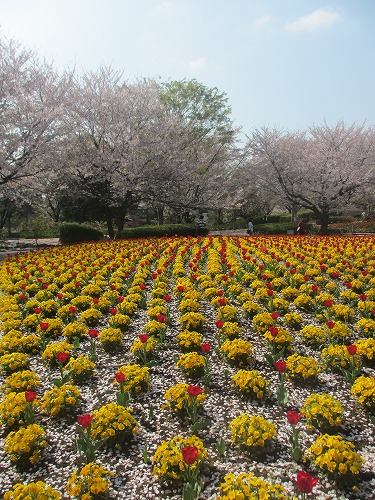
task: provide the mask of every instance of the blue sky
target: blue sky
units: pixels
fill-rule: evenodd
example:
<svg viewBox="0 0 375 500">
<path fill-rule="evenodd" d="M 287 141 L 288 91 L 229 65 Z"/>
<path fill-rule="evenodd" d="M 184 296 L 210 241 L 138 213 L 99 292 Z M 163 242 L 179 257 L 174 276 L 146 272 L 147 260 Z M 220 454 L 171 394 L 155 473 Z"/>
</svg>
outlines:
<svg viewBox="0 0 375 500">
<path fill-rule="evenodd" d="M 208 87 L 216 87 L 227 95 L 235 124 L 242 127 L 243 133 L 250 134 L 255 127 L 274 126 L 288 130 L 299 130 L 326 120 L 330 125 L 342 120 L 348 123 L 375 125 L 375 0 L 92 0 L 0 0 L 0 29 L 3 36 L 12 37 L 55 63 L 58 68 L 75 66 L 79 70 L 96 70 L 101 64 L 124 70 L 124 79 L 131 80 L 148 76 L 162 81 L 194 78 Z"/>
</svg>

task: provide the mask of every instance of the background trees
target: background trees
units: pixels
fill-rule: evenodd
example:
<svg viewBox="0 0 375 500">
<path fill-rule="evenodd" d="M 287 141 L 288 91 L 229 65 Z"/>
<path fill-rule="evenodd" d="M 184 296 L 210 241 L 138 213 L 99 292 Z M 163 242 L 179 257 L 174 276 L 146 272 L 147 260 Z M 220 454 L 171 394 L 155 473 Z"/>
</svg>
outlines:
<svg viewBox="0 0 375 500">
<path fill-rule="evenodd" d="M 127 82 L 122 73 L 105 66 L 80 76 L 69 70 L 61 73 L 13 40 L 0 40 L 0 227 L 11 226 L 12 215 L 25 213 L 24 221 L 35 210 L 43 210 L 53 221 L 70 220 L 106 223 L 108 234 L 114 237 L 115 229 L 121 230 L 130 211 L 135 207 L 143 209 L 148 218 L 162 222 L 165 218 L 174 222 L 195 220 L 200 211 L 216 211 L 219 222 L 224 210 L 236 211 L 246 218 L 256 215 L 266 215 L 276 208 L 288 207 L 292 217 L 300 207 L 310 210 L 320 222 L 323 231 L 327 230 L 330 214 L 347 208 L 351 204 L 366 212 L 372 209 L 374 202 L 374 128 L 355 124 L 315 125 L 304 131 L 293 132 L 264 127 L 253 131 L 245 144 L 239 142 L 240 129 L 233 126 L 228 98 L 216 88 L 209 88 L 195 80 L 160 82 L 150 79 Z"/>
<path fill-rule="evenodd" d="M 374 185 L 375 163 L 375 151 L 374 130 L 353 124 L 348 126 L 341 122 L 330 128 L 325 122 L 322 126 L 312 126 L 305 132 L 292 133 L 266 128 L 255 130 L 249 141 L 249 158 L 248 169 L 260 183 L 267 184 L 270 189 L 294 207 L 301 207 L 311 210 L 320 222 L 322 232 L 327 232 L 330 212 L 346 209 L 359 193 L 368 188 L 369 184 Z"/>
</svg>

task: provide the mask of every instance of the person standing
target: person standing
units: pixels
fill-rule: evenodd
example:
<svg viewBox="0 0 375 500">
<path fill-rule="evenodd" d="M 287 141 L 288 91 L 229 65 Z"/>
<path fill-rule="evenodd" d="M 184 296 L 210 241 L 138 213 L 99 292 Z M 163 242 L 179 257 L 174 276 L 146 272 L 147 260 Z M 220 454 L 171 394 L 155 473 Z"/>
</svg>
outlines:
<svg viewBox="0 0 375 500">
<path fill-rule="evenodd" d="M 254 226 L 252 221 L 250 220 L 249 219 L 247 226 L 247 234 L 249 235 L 253 235 L 254 233 Z"/>
<path fill-rule="evenodd" d="M 197 224 L 197 234 L 200 235 L 207 235 L 208 231 L 206 227 L 206 225 L 203 214 L 202 213 L 199 217 Z"/>
</svg>

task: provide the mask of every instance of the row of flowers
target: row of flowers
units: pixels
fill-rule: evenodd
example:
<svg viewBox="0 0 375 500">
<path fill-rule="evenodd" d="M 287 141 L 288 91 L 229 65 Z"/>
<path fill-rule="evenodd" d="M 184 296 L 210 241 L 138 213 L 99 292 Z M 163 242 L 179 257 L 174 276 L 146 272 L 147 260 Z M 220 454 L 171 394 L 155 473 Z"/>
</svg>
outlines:
<svg viewBox="0 0 375 500">
<path fill-rule="evenodd" d="M 0 414 L 4 426 L 10 429 L 17 423 L 21 428 L 8 434 L 5 445 L 9 454 L 17 461 L 22 454 L 14 451 L 20 443 L 30 442 L 30 432 L 35 433 L 38 445 L 27 453 L 27 461 L 36 462 L 47 443 L 43 429 L 32 421 L 40 410 L 51 416 L 64 414 L 75 409 L 81 397 L 80 391 L 73 383 L 84 383 L 94 375 L 98 360 L 97 345 L 109 352 L 119 349 L 131 328 L 132 318 L 144 308 L 148 319 L 143 333 L 135 337 L 129 349 L 138 364 L 120 366 L 114 377 L 118 384 L 117 403 L 111 403 L 93 411 L 88 425 L 83 423 L 80 450 L 89 462 L 80 472 L 76 471 L 69 482 L 68 492 L 80 499 L 86 494 L 77 478 L 96 468 L 88 449 L 105 443 L 116 445 L 119 433 L 126 442 L 139 428 L 128 405 L 131 398 L 149 389 L 153 360 L 163 348 L 168 329 L 171 325 L 170 302 L 176 300 L 180 326 L 176 341 L 182 353 L 175 362 L 188 381 L 201 380 L 208 388 L 212 377 L 209 358 L 212 347 L 204 338 L 208 326 L 201 302 L 210 302 L 216 314 L 215 349 L 220 357 L 238 370 L 231 380 L 234 389 L 251 400 L 261 400 L 269 395 L 271 382 L 253 367 L 257 354 L 241 324 L 242 314 L 250 320 L 266 351 L 266 360 L 278 375 L 277 400 L 281 406 L 287 403 L 284 373 L 295 383 L 316 381 L 321 370 L 335 370 L 345 375 L 351 384 L 351 392 L 366 409 L 373 411 L 375 404 L 374 378 L 361 375 L 363 363 L 372 364 L 374 349 L 374 258 L 358 258 L 357 240 L 332 240 L 337 249 L 337 255 L 326 240 L 309 240 L 297 251 L 288 246 L 291 240 L 204 238 L 151 240 L 147 246 L 142 242 L 83 245 L 74 260 L 65 248 L 7 260 L 2 266 L 2 280 L 6 294 L 1 299 L 1 317 L 4 334 L 0 341 L 0 363 L 6 376 Z M 178 470 L 164 470 L 165 451 L 156 450 L 154 457 L 154 474 L 173 479 L 185 478 L 184 495 L 198 495 L 197 471 L 208 455 L 202 442 L 194 434 L 186 441 L 179 437 L 163 443 L 160 449 L 171 447 L 179 457 L 171 462 Z M 337 436 L 322 433 L 306 453 L 319 469 L 340 475 L 359 474 L 363 460 L 350 443 Z M 233 443 L 241 447 L 263 447 L 278 435 L 274 423 L 244 413 L 229 423 Z M 193 430 L 200 429 L 199 409 L 205 398 L 204 389 L 187 381 L 171 387 L 164 395 L 166 409 L 189 418 Z M 308 424 L 324 432 L 340 425 L 343 408 L 331 395 L 313 393 L 304 403 L 300 413 Z M 38 356 L 59 375 L 53 379 L 53 387 L 42 396 L 40 404 L 35 392 L 39 385 L 38 374 L 28 369 L 30 356 Z M 232 489 L 233 483 L 264 481 L 251 476 L 240 479 L 229 474 L 220 488 L 220 498 Z M 307 345 L 316 350 L 319 360 L 292 351 L 297 336 Z M 317 460 L 342 445 L 345 459 Z M 104 470 L 93 475 L 107 478 L 99 489 L 91 491 L 94 495 L 109 487 L 109 472 Z M 304 326 L 306 313 L 314 320 Z M 87 354 L 76 355 L 83 348 Z M 297 481 L 301 492 L 306 489 Z M 189 458 L 185 447 L 193 453 Z M 328 247 L 333 255 L 325 254 Z"/>
</svg>

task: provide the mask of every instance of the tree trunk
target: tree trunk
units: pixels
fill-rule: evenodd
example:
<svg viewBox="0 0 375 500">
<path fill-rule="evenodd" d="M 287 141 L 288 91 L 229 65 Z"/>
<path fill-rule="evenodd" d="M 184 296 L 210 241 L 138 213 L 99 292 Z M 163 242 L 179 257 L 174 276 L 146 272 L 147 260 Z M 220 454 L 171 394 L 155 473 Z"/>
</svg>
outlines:
<svg viewBox="0 0 375 500">
<path fill-rule="evenodd" d="M 164 206 L 158 206 L 157 209 L 157 215 L 158 225 L 163 225 L 164 223 Z"/>
<path fill-rule="evenodd" d="M 329 213 L 328 210 L 323 209 L 320 215 L 320 222 L 321 224 L 320 233 L 324 235 L 328 234 Z"/>
<path fill-rule="evenodd" d="M 219 225 L 223 224 L 223 210 L 222 208 L 218 208 L 216 214 L 217 220 L 217 224 Z"/>
</svg>

